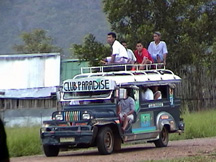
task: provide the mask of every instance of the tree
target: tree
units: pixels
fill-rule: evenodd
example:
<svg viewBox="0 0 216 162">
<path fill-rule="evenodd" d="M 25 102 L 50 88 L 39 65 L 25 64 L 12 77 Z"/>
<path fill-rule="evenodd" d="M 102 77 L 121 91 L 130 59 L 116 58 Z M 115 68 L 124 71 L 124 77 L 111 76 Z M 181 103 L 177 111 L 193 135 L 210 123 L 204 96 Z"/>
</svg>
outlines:
<svg viewBox="0 0 216 162">
<path fill-rule="evenodd" d="M 54 40 L 50 37 L 46 36 L 46 31 L 45 31 L 42 29 L 36 29 L 31 32 L 23 32 L 20 36 L 22 39 L 24 43 L 23 45 L 14 45 L 13 48 L 15 50 L 18 52 L 25 53 L 44 53 L 57 52 L 61 52 L 62 50 L 62 49 L 56 46 L 52 45 L 52 40 Z"/>
<path fill-rule="evenodd" d="M 162 34 L 162 38 L 167 42 L 168 50 L 167 67 L 180 74 L 183 78 L 183 85 L 190 88 L 183 90 L 181 95 L 183 99 L 192 99 L 199 104 L 194 104 L 195 109 L 202 107 L 202 103 L 204 103 L 205 98 L 210 99 L 216 97 L 214 92 L 215 82 L 214 80 L 216 71 L 215 69 L 216 55 L 215 45 L 216 43 L 216 31 L 215 29 L 216 23 L 215 19 L 216 15 L 216 0 L 194 0 L 192 1 L 182 0 L 119 0 L 103 0 L 105 12 L 111 25 L 112 30 L 116 32 L 131 45 L 135 47 L 135 43 L 140 39 L 146 47 L 152 39 L 153 32 L 159 30 Z"/>
<path fill-rule="evenodd" d="M 211 54 L 215 54 L 215 50 L 209 50 L 213 45 L 215 41 L 216 30 L 214 29 L 216 25 L 216 21 L 214 21 L 216 14 L 216 2 L 212 0 L 195 0 L 191 1 L 183 0 L 151 0 L 153 1 L 145 0 L 117 0 L 119 1 L 111 0 L 103 0 L 104 6 L 104 10 L 108 17 L 112 30 L 117 32 L 122 38 L 126 39 L 131 46 L 135 46 L 136 40 L 142 40 L 146 48 L 152 39 L 152 33 L 159 30 L 162 34 L 162 38 L 167 42 L 169 54 L 168 55 L 168 66 L 173 69 L 180 70 L 185 65 L 195 64 L 199 65 L 201 64 L 205 65 L 206 61 L 205 61 Z"/>
<path fill-rule="evenodd" d="M 89 61 L 89 63 L 92 67 L 93 66 L 99 65 L 100 61 L 101 60 L 107 56 L 111 55 L 110 54 L 110 47 L 108 47 L 99 42 L 97 42 L 95 36 L 92 34 L 88 34 L 84 39 L 84 41 L 82 45 L 80 45 L 76 44 L 72 45 L 71 52 L 79 59 L 83 61 Z"/>
</svg>

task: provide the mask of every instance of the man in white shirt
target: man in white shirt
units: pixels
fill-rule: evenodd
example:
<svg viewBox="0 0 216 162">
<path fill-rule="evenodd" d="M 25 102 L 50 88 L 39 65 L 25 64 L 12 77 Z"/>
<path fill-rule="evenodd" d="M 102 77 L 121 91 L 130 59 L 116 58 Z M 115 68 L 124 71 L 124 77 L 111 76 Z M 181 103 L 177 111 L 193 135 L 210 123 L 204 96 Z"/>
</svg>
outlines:
<svg viewBox="0 0 216 162">
<path fill-rule="evenodd" d="M 156 32 L 153 35 L 153 39 L 155 40 L 151 42 L 148 47 L 148 51 L 153 59 L 155 63 L 164 63 L 165 66 L 166 64 L 166 58 L 168 53 L 166 44 L 165 42 L 160 40 L 161 38 L 161 34 L 160 32 Z"/>
<path fill-rule="evenodd" d="M 154 100 L 154 96 L 153 92 L 150 88 L 146 87 L 143 87 L 144 92 L 141 93 L 142 101 L 147 100 Z"/>
<path fill-rule="evenodd" d="M 122 41 L 121 43 L 125 48 L 127 52 L 128 56 L 128 62 L 126 63 L 133 64 L 137 61 L 135 60 L 137 60 L 132 50 L 127 48 L 127 42 L 126 41 Z"/>
<path fill-rule="evenodd" d="M 126 50 L 124 46 L 118 41 L 116 39 L 116 34 L 112 32 L 111 32 L 107 34 L 107 43 L 109 43 L 112 47 L 112 53 L 111 57 L 107 57 L 106 61 L 107 61 L 108 64 L 123 64 L 127 63 L 128 59 L 128 55 Z"/>
</svg>

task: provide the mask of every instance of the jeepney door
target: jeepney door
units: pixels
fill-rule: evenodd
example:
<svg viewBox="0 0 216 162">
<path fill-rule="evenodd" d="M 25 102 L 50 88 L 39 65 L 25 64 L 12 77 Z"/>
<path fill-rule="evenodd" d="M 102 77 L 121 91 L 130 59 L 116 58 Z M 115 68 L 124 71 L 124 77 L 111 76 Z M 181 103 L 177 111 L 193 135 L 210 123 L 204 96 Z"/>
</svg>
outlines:
<svg viewBox="0 0 216 162">
<path fill-rule="evenodd" d="M 139 91 L 141 91 L 140 89 L 138 90 L 135 89 L 134 91 L 135 107 L 135 112 L 136 112 L 134 117 L 134 121 L 132 127 L 132 133 L 142 133 L 155 131 L 156 129 L 154 122 L 153 112 L 151 109 L 149 112 L 148 107 L 143 107 L 141 106 L 142 102 L 140 96 Z"/>
</svg>

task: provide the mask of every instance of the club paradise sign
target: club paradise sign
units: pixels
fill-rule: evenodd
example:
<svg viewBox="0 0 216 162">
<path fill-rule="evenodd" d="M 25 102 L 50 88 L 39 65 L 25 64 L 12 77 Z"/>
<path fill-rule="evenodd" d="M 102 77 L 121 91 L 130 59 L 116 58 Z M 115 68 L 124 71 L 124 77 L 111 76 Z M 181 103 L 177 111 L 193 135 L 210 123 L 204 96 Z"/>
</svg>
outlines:
<svg viewBox="0 0 216 162">
<path fill-rule="evenodd" d="M 109 90 L 113 90 L 115 86 L 115 82 L 113 80 L 100 78 L 87 78 L 89 79 L 72 80 L 68 80 L 63 83 L 63 91 L 66 92 L 75 92 L 88 91 L 92 91 Z"/>
</svg>

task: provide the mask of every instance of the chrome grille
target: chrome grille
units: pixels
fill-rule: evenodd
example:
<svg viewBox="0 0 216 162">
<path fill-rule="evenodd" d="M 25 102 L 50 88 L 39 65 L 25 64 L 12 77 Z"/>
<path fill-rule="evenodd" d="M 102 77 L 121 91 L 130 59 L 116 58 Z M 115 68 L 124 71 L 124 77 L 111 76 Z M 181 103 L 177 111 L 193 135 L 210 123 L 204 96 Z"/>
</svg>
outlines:
<svg viewBox="0 0 216 162">
<path fill-rule="evenodd" d="M 67 111 L 65 112 L 64 113 L 64 117 L 65 121 L 69 121 L 70 122 L 75 121 L 79 121 L 80 119 L 81 114 L 80 111 Z"/>
</svg>

